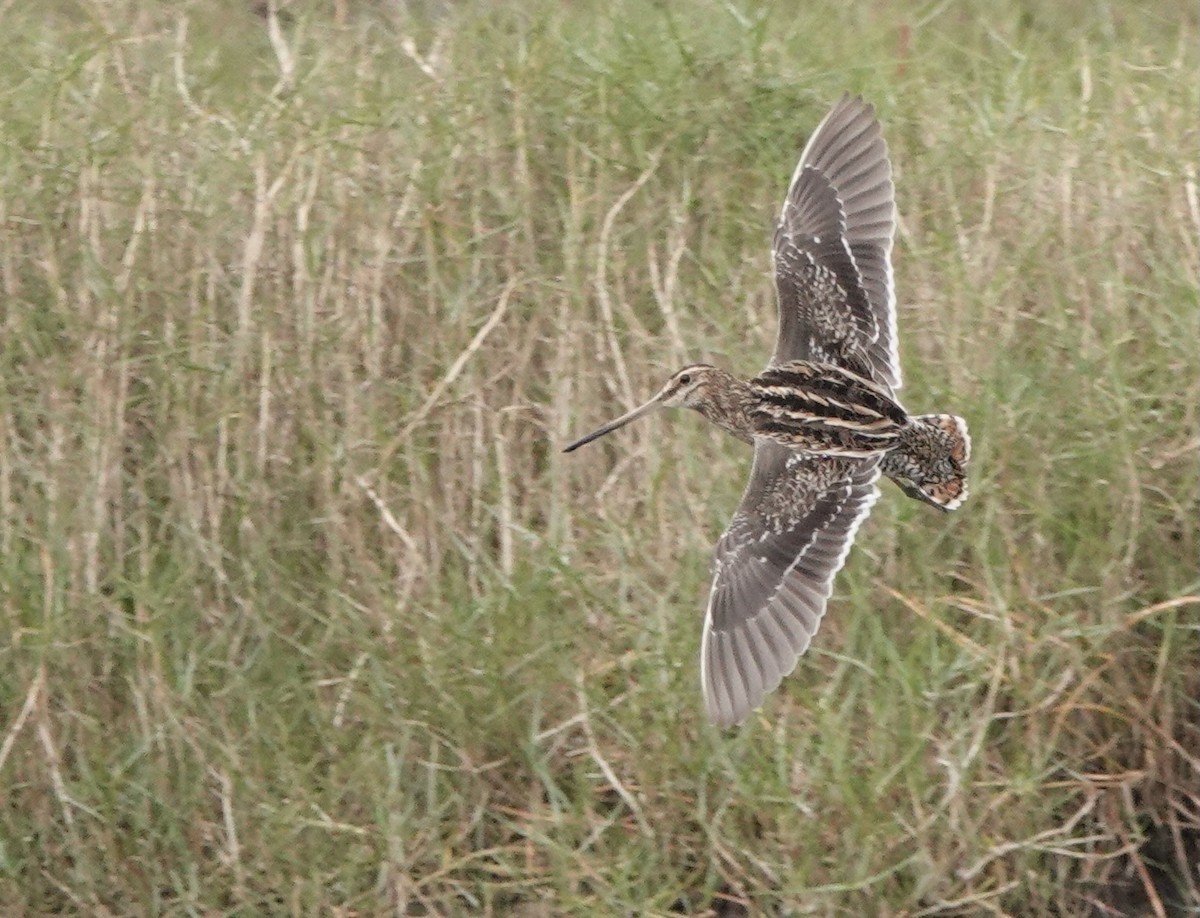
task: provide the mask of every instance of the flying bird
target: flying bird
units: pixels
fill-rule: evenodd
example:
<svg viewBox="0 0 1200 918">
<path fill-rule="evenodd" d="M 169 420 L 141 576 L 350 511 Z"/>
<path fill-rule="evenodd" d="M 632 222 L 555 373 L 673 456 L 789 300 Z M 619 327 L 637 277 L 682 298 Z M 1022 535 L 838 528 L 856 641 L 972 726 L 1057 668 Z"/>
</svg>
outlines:
<svg viewBox="0 0 1200 918">
<path fill-rule="evenodd" d="M 891 256 L 895 226 L 894 187 L 886 143 L 872 106 L 847 94 L 832 108 L 810 137 L 793 175 L 773 238 L 773 263 L 779 310 L 779 331 L 774 353 L 765 371 L 747 381 L 706 363 L 683 367 L 648 402 L 565 447 L 568 453 L 661 407 L 688 407 L 755 449 L 751 477 L 731 523 L 716 545 L 701 647 L 701 681 L 708 717 L 721 728 L 740 724 L 794 668 L 820 625 L 836 573 L 843 565 L 857 531 L 879 495 L 879 475 L 890 477 L 906 494 L 948 512 L 966 500 L 970 441 L 965 420 L 950 414 L 910 415 L 895 397 L 902 380 L 897 350 L 896 303 Z"/>
</svg>

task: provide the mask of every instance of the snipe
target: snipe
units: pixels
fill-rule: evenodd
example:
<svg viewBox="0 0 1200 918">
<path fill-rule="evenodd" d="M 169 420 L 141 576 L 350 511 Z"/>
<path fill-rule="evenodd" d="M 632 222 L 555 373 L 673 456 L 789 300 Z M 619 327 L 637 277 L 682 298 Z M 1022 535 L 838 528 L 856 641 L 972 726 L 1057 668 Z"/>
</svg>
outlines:
<svg viewBox="0 0 1200 918">
<path fill-rule="evenodd" d="M 792 670 L 814 635 L 857 530 L 877 498 L 880 473 L 890 477 L 909 495 L 944 510 L 956 509 L 967 496 L 966 469 L 971 445 L 964 420 L 952 415 L 909 415 L 894 396 L 902 381 L 897 352 L 896 311 L 891 254 L 895 225 L 894 189 L 886 144 L 872 107 L 845 95 L 812 134 L 793 175 L 774 236 L 773 261 L 781 321 L 775 351 L 766 370 L 747 381 L 700 363 L 680 369 L 650 401 L 566 447 L 569 452 L 660 407 L 688 407 L 755 448 L 751 477 L 733 520 L 717 544 L 701 649 L 701 678 L 709 718 L 721 727 L 741 723 Z"/>
</svg>

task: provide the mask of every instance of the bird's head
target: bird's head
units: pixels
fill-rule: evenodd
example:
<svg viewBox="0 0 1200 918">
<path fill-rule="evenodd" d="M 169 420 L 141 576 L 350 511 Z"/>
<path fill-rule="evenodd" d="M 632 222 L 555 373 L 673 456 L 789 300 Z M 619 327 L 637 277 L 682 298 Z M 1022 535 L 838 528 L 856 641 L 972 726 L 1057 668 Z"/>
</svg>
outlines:
<svg viewBox="0 0 1200 918">
<path fill-rule="evenodd" d="M 719 371 L 715 367 L 705 364 L 694 364 L 681 369 L 674 374 L 655 397 L 654 401 L 665 407 L 685 407 L 696 408 L 705 401 L 715 383 Z"/>
<path fill-rule="evenodd" d="M 721 372 L 715 367 L 705 364 L 694 364 L 683 368 L 676 372 L 653 398 L 641 406 L 568 445 L 563 452 L 570 452 L 647 414 L 658 407 L 683 407 L 698 408 L 705 403 Z"/>
</svg>

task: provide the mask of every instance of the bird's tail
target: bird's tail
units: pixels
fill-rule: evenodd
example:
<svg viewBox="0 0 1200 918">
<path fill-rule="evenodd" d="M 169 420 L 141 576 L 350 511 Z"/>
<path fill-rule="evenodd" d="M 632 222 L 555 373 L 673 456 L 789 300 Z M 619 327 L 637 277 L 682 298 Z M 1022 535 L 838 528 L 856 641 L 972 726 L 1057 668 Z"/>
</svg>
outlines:
<svg viewBox="0 0 1200 918">
<path fill-rule="evenodd" d="M 898 445 L 884 456 L 882 471 L 896 482 L 906 494 L 946 511 L 958 508 L 968 496 L 966 469 L 970 455 L 970 439 L 966 423 L 961 417 L 943 414 L 912 416 L 909 425 L 901 432 Z"/>
</svg>

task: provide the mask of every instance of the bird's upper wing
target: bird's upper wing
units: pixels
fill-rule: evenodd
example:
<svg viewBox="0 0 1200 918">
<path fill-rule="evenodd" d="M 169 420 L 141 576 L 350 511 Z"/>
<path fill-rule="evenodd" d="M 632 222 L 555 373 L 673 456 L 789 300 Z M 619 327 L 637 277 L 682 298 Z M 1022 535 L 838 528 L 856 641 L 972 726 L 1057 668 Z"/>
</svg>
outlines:
<svg viewBox="0 0 1200 918">
<path fill-rule="evenodd" d="M 723 727 L 740 723 L 793 668 L 819 626 L 836 572 L 841 568 L 858 528 L 878 496 L 878 460 L 807 455 L 761 439 L 756 444 L 753 471 L 739 509 L 715 548 L 714 569 L 702 640 L 701 667 L 704 696 L 710 720 Z"/>
<path fill-rule="evenodd" d="M 891 255 L 895 224 L 894 190 L 887 147 L 872 107 L 847 95 L 836 104 L 810 137 L 794 173 L 774 236 L 773 259 L 780 313 L 780 327 L 773 363 L 800 359 L 835 363 L 898 389 L 901 379 L 897 350 L 896 311 Z"/>
</svg>

